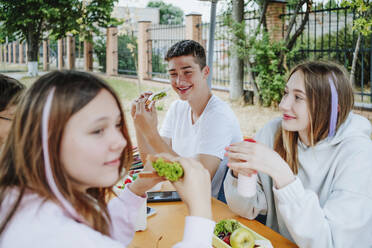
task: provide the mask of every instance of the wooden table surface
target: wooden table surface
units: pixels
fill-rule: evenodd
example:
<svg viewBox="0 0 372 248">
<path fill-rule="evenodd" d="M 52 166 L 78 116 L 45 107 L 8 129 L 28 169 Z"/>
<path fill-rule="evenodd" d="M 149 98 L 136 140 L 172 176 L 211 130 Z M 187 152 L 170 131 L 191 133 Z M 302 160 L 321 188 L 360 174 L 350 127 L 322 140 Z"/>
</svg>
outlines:
<svg viewBox="0 0 372 248">
<path fill-rule="evenodd" d="M 182 202 L 166 202 L 164 203 L 149 203 L 148 206 L 156 209 L 156 214 L 147 218 L 147 229 L 136 233 L 132 242 L 129 246 L 129 248 L 169 248 L 173 245 L 182 240 L 185 220 L 185 217 L 188 215 L 186 205 Z M 270 240 L 274 248 L 279 248 L 284 247 L 288 248 L 297 246 L 293 243 L 279 234 L 257 221 L 253 220 L 249 220 L 238 216 L 231 211 L 226 204 L 212 197 L 212 203 L 213 219 L 217 222 L 223 219 L 229 218 L 233 218 Z"/>
</svg>

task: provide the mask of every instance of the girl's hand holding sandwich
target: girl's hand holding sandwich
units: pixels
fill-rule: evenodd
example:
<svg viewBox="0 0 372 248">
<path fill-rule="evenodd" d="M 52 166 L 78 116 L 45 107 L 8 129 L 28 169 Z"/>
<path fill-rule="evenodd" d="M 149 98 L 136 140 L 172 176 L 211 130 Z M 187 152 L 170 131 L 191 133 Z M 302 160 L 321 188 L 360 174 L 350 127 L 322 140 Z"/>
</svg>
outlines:
<svg viewBox="0 0 372 248">
<path fill-rule="evenodd" d="M 178 180 L 171 182 L 174 186 L 182 199 L 188 207 L 189 213 L 192 216 L 197 216 L 212 219 L 211 208 L 211 186 L 210 175 L 208 171 L 203 167 L 201 163 L 191 158 L 185 158 L 173 156 L 169 154 L 162 153 L 155 156 L 151 156 L 151 155 L 147 157 L 147 166 L 155 162 L 159 158 L 169 163 L 173 163 L 180 164 L 183 170 L 183 174 Z M 145 173 L 141 176 L 141 172 L 138 177 L 151 177 L 155 173 Z M 144 171 L 153 171 L 153 168 L 145 167 Z"/>
<path fill-rule="evenodd" d="M 134 182 L 129 185 L 130 190 L 137 195 L 145 197 L 146 195 L 146 191 L 150 190 L 152 188 L 157 184 L 160 182 L 165 181 L 165 178 L 160 176 L 155 172 L 151 162 L 148 158 L 147 161 L 144 165 L 144 167 L 143 171 L 147 174 L 149 174 L 149 176 L 139 176 Z"/>
</svg>

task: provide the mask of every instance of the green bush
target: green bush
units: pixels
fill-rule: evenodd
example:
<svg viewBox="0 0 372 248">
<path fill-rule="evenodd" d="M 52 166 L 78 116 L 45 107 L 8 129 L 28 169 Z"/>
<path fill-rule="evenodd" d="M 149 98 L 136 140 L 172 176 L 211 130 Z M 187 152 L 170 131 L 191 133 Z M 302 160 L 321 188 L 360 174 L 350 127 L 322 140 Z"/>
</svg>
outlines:
<svg viewBox="0 0 372 248">
<path fill-rule="evenodd" d="M 136 37 L 129 35 L 119 35 L 118 40 L 118 70 L 121 71 L 119 70 L 134 71 L 132 72 L 125 72 L 125 74 L 132 74 L 136 75 L 136 64 L 138 52 L 138 48 L 137 41 Z"/>
<path fill-rule="evenodd" d="M 103 36 L 98 39 L 94 41 L 94 46 L 93 48 L 96 55 L 98 59 L 98 62 L 100 66 L 100 71 L 105 72 L 106 72 L 106 37 Z"/>
<path fill-rule="evenodd" d="M 287 59 L 293 58 L 294 51 L 289 52 L 286 48 L 283 41 L 279 42 L 271 42 L 268 33 L 264 32 L 262 35 L 262 39 L 257 39 L 253 36 L 250 41 L 252 45 L 252 48 L 250 52 L 254 58 L 254 62 L 252 66 L 252 70 L 256 75 L 255 79 L 257 84 L 259 88 L 259 92 L 262 102 L 264 106 L 278 105 L 282 97 L 286 82 L 285 70 L 283 68 L 279 68 L 279 63 L 280 53 L 285 52 Z"/>
<path fill-rule="evenodd" d="M 165 61 L 162 57 L 162 56 L 158 54 L 153 52 L 152 55 L 152 71 L 158 73 L 167 73 Z"/>
<path fill-rule="evenodd" d="M 118 35 L 118 70 L 122 70 L 133 71 L 136 75 L 136 58 L 138 53 L 137 50 L 137 41 L 134 36 L 126 35 Z M 99 64 L 102 68 L 101 71 L 106 71 L 106 37 L 100 37 L 99 39 L 95 40 L 94 45 L 94 50 L 97 56 Z M 133 48 L 133 53 L 130 49 L 131 45 Z"/>
</svg>

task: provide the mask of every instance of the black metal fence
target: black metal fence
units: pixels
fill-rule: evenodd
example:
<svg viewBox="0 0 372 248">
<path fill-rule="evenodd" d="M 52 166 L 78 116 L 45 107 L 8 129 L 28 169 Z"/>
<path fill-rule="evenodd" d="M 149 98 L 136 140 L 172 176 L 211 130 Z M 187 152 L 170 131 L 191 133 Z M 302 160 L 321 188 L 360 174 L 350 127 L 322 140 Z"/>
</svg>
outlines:
<svg viewBox="0 0 372 248">
<path fill-rule="evenodd" d="M 185 35 L 186 31 L 185 29 L 185 25 L 172 25 L 154 24 L 146 31 L 151 33 L 151 38 L 148 42 L 148 52 L 151 52 L 151 60 L 150 62 L 152 66 L 152 78 L 159 80 L 169 80 L 166 68 L 166 62 L 164 58 L 168 49 L 175 43 L 185 39 Z"/>
<path fill-rule="evenodd" d="M 181 40 L 185 39 L 185 25 L 161 25 L 157 24 L 152 26 L 146 31 L 151 32 L 151 40 L 148 40 L 148 51 L 152 53 L 151 59 L 152 71 L 151 75 L 153 79 L 164 81 L 169 80 L 169 77 L 166 70 L 166 62 L 164 58 L 167 51 L 173 44 Z M 218 21 L 216 24 L 214 47 L 212 87 L 220 89 L 228 89 L 229 85 L 229 76 L 230 72 L 229 61 L 229 52 L 230 40 L 225 38 L 228 33 L 228 28 L 222 21 Z M 205 49 L 208 54 L 208 44 L 210 23 L 203 23 L 196 28 L 201 28 L 201 42 Z M 260 17 L 249 16 L 246 19 L 253 22 Z M 247 25 L 247 30 L 254 27 L 251 25 Z M 248 75 L 246 73 L 245 78 L 247 82 Z"/>
<path fill-rule="evenodd" d="M 230 66 L 229 53 L 230 41 L 229 37 L 228 27 L 226 27 L 222 21 L 217 21 L 215 28 L 215 35 L 213 57 L 213 65 L 212 86 L 213 88 L 224 89 L 228 89 L 229 85 Z M 209 53 L 209 49 L 208 44 L 209 44 L 210 28 L 210 23 L 202 23 L 202 42 L 207 54 Z"/>
<path fill-rule="evenodd" d="M 224 24 L 223 17 L 217 17 L 218 21 L 216 22 L 215 33 L 214 48 L 213 63 L 213 67 L 212 88 L 219 89 L 228 90 L 230 82 L 230 61 L 229 59 L 230 55 L 229 51 L 231 44 L 231 33 L 228 27 Z M 249 33 L 256 29 L 259 21 L 259 15 L 258 11 L 251 11 L 246 13 L 244 18 L 246 27 L 245 26 L 245 31 Z M 207 54 L 208 52 L 209 33 L 210 27 L 210 23 L 202 23 L 202 34 L 203 44 L 206 49 Z M 248 81 L 249 76 L 245 66 L 243 83 L 245 89 L 251 88 L 251 87 Z"/>
<path fill-rule="evenodd" d="M 137 59 L 138 54 L 137 39 L 137 31 L 131 31 L 133 32 L 128 32 L 124 34 L 120 34 L 118 37 L 118 73 L 120 74 L 124 74 L 128 76 L 137 76 L 137 65 L 138 57 Z"/>
<path fill-rule="evenodd" d="M 293 61 L 289 61 L 289 65 L 291 66 L 305 59 L 325 59 L 334 61 L 344 65 L 350 72 L 352 64 L 353 56 L 358 35 L 352 28 L 352 24 L 356 17 L 356 11 L 349 8 L 331 8 L 315 7 L 310 13 L 308 22 L 304 31 L 298 39 L 295 47 L 298 51 Z M 372 79 L 372 34 L 368 37 L 362 37 L 355 75 L 355 86 L 354 93 L 356 102 L 367 103 L 372 101 L 371 85 Z M 284 25 L 288 25 L 288 22 L 294 12 L 292 6 L 287 6 L 287 12 L 281 17 L 285 19 Z M 300 12 L 296 19 L 295 28 L 300 25 L 300 21 L 306 13 Z"/>
<path fill-rule="evenodd" d="M 80 40 L 78 34 L 75 38 L 75 68 L 81 70 L 85 69 L 84 68 L 84 42 Z"/>
<path fill-rule="evenodd" d="M 342 64 L 350 71 L 357 38 L 357 33 L 352 30 L 352 24 L 356 17 L 356 12 L 348 8 L 330 8 L 316 7 L 309 13 L 309 20 L 303 32 L 297 40 L 295 45 L 296 53 L 294 59 L 287 62 L 289 67 L 306 59 L 328 59 Z M 159 80 L 169 80 L 166 70 L 166 63 L 164 59 L 165 54 L 171 45 L 181 40 L 185 39 L 185 25 L 161 25 L 157 24 L 150 27 L 147 31 L 151 33 L 151 38 L 148 42 L 148 52 L 151 52 L 152 78 Z M 223 23 L 220 17 L 216 24 L 215 36 L 212 85 L 215 88 L 229 89 L 229 84 L 230 67 L 229 54 L 230 42 L 228 29 Z M 356 102 L 367 103 L 372 103 L 371 83 L 372 81 L 372 34 L 368 37 L 362 37 L 361 44 L 356 69 L 355 78 L 356 86 L 354 90 Z M 245 18 L 246 28 L 246 32 L 251 32 L 256 29 L 259 19 L 259 15 L 257 11 L 247 12 Z M 123 73 L 135 75 L 134 64 L 126 67 L 120 67 L 120 60 L 132 60 L 133 54 L 122 52 L 123 57 L 119 59 L 119 73 Z M 202 30 L 201 44 L 206 48 L 208 54 L 209 23 L 203 23 L 200 27 Z M 294 14 L 293 7 L 287 5 L 286 14 L 280 15 L 284 20 L 282 28 L 282 32 L 284 33 L 290 19 Z M 294 30 L 296 30 L 306 12 L 300 12 L 296 19 Z M 245 88 L 249 88 L 247 71 L 245 72 L 244 79 Z M 121 49 L 126 46 L 119 45 L 119 55 Z"/>
</svg>

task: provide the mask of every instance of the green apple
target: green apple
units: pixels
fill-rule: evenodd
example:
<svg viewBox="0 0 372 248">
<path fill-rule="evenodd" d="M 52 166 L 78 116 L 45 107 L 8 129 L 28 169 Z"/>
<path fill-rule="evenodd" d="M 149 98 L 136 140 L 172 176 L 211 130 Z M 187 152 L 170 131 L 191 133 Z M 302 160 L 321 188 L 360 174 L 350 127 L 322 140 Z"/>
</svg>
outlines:
<svg viewBox="0 0 372 248">
<path fill-rule="evenodd" d="M 232 232 L 232 233 L 230 237 L 230 243 L 232 248 L 253 248 L 255 243 L 255 239 L 252 233 L 248 230 L 245 228 L 241 227 Z"/>
</svg>

